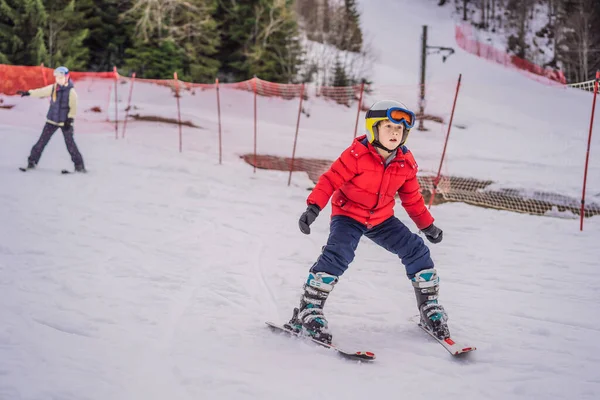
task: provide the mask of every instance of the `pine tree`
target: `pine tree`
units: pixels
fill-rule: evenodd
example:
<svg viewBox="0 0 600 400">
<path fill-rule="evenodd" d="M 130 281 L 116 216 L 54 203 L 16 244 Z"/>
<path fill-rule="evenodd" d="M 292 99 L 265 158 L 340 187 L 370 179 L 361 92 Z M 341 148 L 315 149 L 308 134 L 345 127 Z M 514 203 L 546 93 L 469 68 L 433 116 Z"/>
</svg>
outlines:
<svg viewBox="0 0 600 400">
<path fill-rule="evenodd" d="M 48 15 L 45 31 L 46 45 L 48 49 L 49 57 L 49 65 L 54 66 L 61 65 L 65 65 L 74 70 L 86 70 L 89 57 L 89 49 L 84 45 L 84 41 L 87 37 L 90 31 L 85 27 L 86 18 L 86 14 L 83 9 L 89 10 L 92 4 L 92 0 L 44 0 L 45 5 Z"/>
<path fill-rule="evenodd" d="M 216 75 L 220 63 L 211 57 L 217 53 L 218 39 L 217 25 L 212 16 L 216 5 L 214 0 L 134 0 L 130 9 L 123 14 L 124 19 L 130 21 L 136 21 L 136 27 L 134 35 L 135 41 L 134 46 L 127 51 L 126 65 L 139 65 L 143 59 L 144 71 L 136 71 L 139 76 L 149 76 L 147 71 L 161 70 L 165 64 L 161 62 L 154 67 L 150 63 L 160 61 L 154 56 L 164 50 L 171 55 L 179 57 L 177 64 L 179 75 L 183 80 L 212 81 Z M 149 51 L 149 47 L 157 47 L 156 51 Z"/>
<path fill-rule="evenodd" d="M 184 55 L 182 50 L 172 40 L 164 40 L 158 45 L 151 41 L 145 43 L 140 41 L 133 47 L 126 50 L 126 62 L 124 67 L 130 71 L 136 72 L 136 76 L 159 79 L 173 79 L 173 72 L 182 71 Z"/>
<path fill-rule="evenodd" d="M 349 86 L 352 84 L 342 64 L 337 57 L 333 68 L 332 75 L 332 79 L 330 83 L 330 86 L 342 87 Z"/>
<path fill-rule="evenodd" d="M 297 22 L 293 9 L 293 0 L 254 0 L 242 3 L 231 0 L 221 2 L 217 11 L 222 29 L 220 60 L 223 66 L 221 71 L 227 80 L 235 80 L 248 79 L 255 75 L 263 79 L 278 82 L 295 82 L 298 69 L 302 62 L 302 50 L 299 39 Z"/>
<path fill-rule="evenodd" d="M 235 0 L 220 0 L 215 13 L 215 18 L 218 24 L 220 32 L 220 51 L 216 56 L 221 65 L 220 72 L 221 79 L 225 81 L 232 81 L 248 79 L 252 77 L 245 63 L 245 48 L 251 37 L 251 33 L 254 25 L 254 19 L 253 6 L 259 2 L 259 0 L 253 0 L 245 2 L 239 2 Z"/>
<path fill-rule="evenodd" d="M 95 71 L 107 71 L 111 70 L 113 66 L 123 66 L 125 57 L 125 50 L 133 45 L 132 39 L 135 23 L 130 19 L 121 19 L 120 15 L 132 7 L 132 0 L 96 0 L 88 12 L 88 17 L 86 24 L 90 32 L 83 44 L 90 50 L 90 57 L 88 65 L 88 69 Z"/>
<path fill-rule="evenodd" d="M 190 0 L 193 8 L 185 9 L 175 15 L 170 30 L 171 37 L 183 50 L 185 57 L 183 64 L 183 73 L 186 78 L 198 82 L 209 82 L 214 81 L 220 64 L 218 60 L 214 58 L 218 51 L 218 47 L 220 42 L 217 24 L 213 17 L 216 9 L 216 0 Z"/>
<path fill-rule="evenodd" d="M 44 27 L 48 18 L 44 5 L 42 0 L 0 0 L 0 61 L 10 63 L 21 65 L 38 65 L 43 62 L 48 63 L 48 52 L 46 46 Z"/>
<path fill-rule="evenodd" d="M 360 28 L 360 14 L 357 7 L 356 0 L 345 0 L 344 5 L 344 14 L 345 16 L 343 26 L 343 35 L 344 39 L 341 50 L 345 50 L 353 52 L 360 52 L 363 40 L 362 36 L 362 32 Z"/>
</svg>

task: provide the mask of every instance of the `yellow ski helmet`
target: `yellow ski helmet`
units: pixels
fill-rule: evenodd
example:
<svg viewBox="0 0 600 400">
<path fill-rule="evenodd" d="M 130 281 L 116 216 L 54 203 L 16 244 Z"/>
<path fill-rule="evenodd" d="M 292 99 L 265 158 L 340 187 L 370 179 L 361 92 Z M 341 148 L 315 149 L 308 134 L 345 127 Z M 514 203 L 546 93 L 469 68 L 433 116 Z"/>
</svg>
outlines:
<svg viewBox="0 0 600 400">
<path fill-rule="evenodd" d="M 405 143 L 411 128 L 415 125 L 416 119 L 415 114 L 406 107 L 403 103 L 391 100 L 382 100 L 373 104 L 366 114 L 365 119 L 365 124 L 367 132 L 367 138 L 370 143 L 378 142 L 378 137 L 377 124 L 383 120 L 389 120 L 396 124 L 402 123 L 405 129 L 403 135 L 400 145 Z"/>
</svg>

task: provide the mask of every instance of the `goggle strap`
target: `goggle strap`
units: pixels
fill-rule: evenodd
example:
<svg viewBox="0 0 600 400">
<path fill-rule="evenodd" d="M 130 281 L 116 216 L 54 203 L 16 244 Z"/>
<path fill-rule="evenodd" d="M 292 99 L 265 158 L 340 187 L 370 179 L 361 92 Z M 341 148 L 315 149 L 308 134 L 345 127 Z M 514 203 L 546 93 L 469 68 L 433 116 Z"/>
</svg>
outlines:
<svg viewBox="0 0 600 400">
<path fill-rule="evenodd" d="M 387 118 L 387 110 L 369 110 L 366 115 L 366 118 Z"/>
</svg>

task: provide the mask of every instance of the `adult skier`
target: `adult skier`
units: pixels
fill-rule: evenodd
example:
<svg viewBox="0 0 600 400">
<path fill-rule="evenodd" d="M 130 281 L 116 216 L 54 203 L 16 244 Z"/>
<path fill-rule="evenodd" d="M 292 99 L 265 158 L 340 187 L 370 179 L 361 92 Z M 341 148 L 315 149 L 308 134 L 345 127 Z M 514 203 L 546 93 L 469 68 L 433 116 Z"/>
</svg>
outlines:
<svg viewBox="0 0 600 400">
<path fill-rule="evenodd" d="M 25 91 L 17 91 L 22 97 L 26 96 L 39 97 L 50 97 L 50 104 L 46 119 L 46 123 L 38 140 L 31 150 L 28 160 L 27 169 L 31 169 L 35 168 L 39 161 L 43 151 L 51 138 L 58 128 L 61 128 L 64 137 L 65 143 L 75 167 L 75 172 L 86 172 L 83 160 L 78 148 L 74 140 L 74 120 L 77 109 L 77 96 L 72 82 L 69 77 L 69 69 L 63 66 L 60 66 L 54 70 L 55 83 L 42 88 Z"/>
</svg>

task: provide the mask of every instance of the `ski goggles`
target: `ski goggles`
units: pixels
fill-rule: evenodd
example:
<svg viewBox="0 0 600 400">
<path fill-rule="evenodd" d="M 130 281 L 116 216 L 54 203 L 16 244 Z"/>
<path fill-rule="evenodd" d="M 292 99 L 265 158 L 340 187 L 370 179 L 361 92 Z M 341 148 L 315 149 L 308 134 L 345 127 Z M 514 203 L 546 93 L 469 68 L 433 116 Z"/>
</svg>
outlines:
<svg viewBox="0 0 600 400">
<path fill-rule="evenodd" d="M 407 129 L 411 129 L 414 125 L 416 121 L 416 116 L 412 111 L 402 108 L 397 107 L 393 107 L 386 110 L 369 110 L 366 115 L 366 118 L 385 118 L 389 119 L 392 123 L 398 124 L 402 123 Z"/>
</svg>

